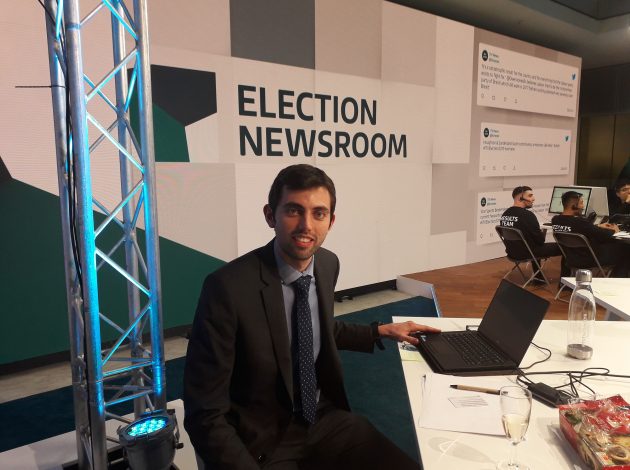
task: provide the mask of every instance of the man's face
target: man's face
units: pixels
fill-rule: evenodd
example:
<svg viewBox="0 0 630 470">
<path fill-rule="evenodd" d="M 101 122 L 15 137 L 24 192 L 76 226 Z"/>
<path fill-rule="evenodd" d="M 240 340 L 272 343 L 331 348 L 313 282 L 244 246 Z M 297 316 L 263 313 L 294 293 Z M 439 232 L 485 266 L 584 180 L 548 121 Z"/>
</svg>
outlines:
<svg viewBox="0 0 630 470">
<path fill-rule="evenodd" d="M 615 192 L 619 199 L 623 202 L 629 202 L 630 204 L 630 183 L 629 185 L 625 185 Z"/>
<path fill-rule="evenodd" d="M 521 197 L 522 197 L 522 201 L 524 204 L 526 208 L 532 208 L 535 201 L 535 198 L 533 192 L 528 190 L 523 193 Z"/>
<path fill-rule="evenodd" d="M 264 212 L 267 223 L 275 231 L 277 243 L 284 261 L 299 271 L 304 271 L 310 262 L 312 256 L 322 244 L 334 222 L 334 214 L 331 214 L 331 199 L 328 190 L 324 187 L 319 187 L 303 190 L 289 190 L 284 186 L 281 198 L 274 214 L 269 205 L 265 205 Z"/>
<path fill-rule="evenodd" d="M 577 210 L 578 208 L 579 213 L 583 213 L 582 212 L 584 208 L 584 199 L 581 197 L 580 196 L 577 206 Z"/>
</svg>

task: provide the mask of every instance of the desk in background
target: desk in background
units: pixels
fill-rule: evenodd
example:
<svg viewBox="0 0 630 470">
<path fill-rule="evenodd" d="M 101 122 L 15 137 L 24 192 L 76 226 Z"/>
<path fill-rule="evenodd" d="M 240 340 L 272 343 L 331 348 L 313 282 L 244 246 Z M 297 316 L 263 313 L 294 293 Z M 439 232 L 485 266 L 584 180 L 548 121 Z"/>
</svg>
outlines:
<svg viewBox="0 0 630 470">
<path fill-rule="evenodd" d="M 422 376 L 432 370 L 418 352 L 419 360 L 402 362 L 405 379 L 421 456 L 425 470 L 488 470 L 496 468 L 496 463 L 508 457 L 509 443 L 505 437 L 437 430 L 421 428 L 417 425 L 422 403 Z M 582 361 L 566 357 L 566 320 L 544 320 L 534 339 L 535 343 L 552 351 L 551 359 L 526 371 L 582 370 L 588 367 L 607 367 L 614 373 L 630 375 L 630 363 L 627 359 L 630 348 L 630 323 L 596 321 L 594 339 L 594 355 L 590 360 Z M 519 458 L 533 470 L 564 469 L 570 470 L 587 469 L 579 457 L 565 440 L 559 428 L 557 411 L 534 400 L 530 424 L 525 441 L 520 444 L 518 450 Z M 630 379 L 619 379 L 592 378 L 587 382 L 595 392 L 607 396 L 621 393 L 627 401 L 630 397 Z M 478 324 L 481 319 L 393 317 L 393 321 L 411 320 L 446 330 L 463 330 L 467 324 Z M 542 375 L 531 378 L 535 382 L 543 382 L 555 386 L 560 385 L 567 377 L 558 375 Z M 533 362 L 543 359 L 545 354 L 531 346 L 521 364 L 524 368 Z"/>
<path fill-rule="evenodd" d="M 597 277 L 592 279 L 592 288 L 596 303 L 607 310 L 606 319 L 621 320 L 630 320 L 630 278 L 601 278 Z M 571 289 L 575 288 L 576 283 L 574 277 L 562 277 L 561 282 Z"/>
</svg>

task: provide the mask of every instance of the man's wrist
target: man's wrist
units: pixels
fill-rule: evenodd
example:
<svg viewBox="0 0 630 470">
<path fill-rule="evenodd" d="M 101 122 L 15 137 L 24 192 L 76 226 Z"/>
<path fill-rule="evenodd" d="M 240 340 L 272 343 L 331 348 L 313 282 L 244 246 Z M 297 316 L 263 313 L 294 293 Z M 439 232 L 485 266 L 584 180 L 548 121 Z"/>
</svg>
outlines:
<svg viewBox="0 0 630 470">
<path fill-rule="evenodd" d="M 375 321 L 370 324 L 372 334 L 372 338 L 377 347 L 381 350 L 384 350 L 385 348 L 381 340 L 381 335 L 379 331 L 379 327 L 384 324 L 381 322 Z"/>
</svg>

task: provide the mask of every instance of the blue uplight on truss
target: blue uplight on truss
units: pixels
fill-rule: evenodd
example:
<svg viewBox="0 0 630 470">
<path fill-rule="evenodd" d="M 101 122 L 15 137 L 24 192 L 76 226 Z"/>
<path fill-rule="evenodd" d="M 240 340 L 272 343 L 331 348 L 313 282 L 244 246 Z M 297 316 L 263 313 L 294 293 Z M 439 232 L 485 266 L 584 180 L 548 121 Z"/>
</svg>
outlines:
<svg viewBox="0 0 630 470">
<path fill-rule="evenodd" d="M 174 410 L 157 410 L 141 417 L 132 423 L 118 429 L 119 440 L 130 470 L 167 470 L 178 469 L 173 463 L 176 449 L 183 447 L 179 440 L 179 431 Z"/>
<path fill-rule="evenodd" d="M 167 424 L 167 419 L 163 418 L 148 418 L 142 421 L 137 422 L 130 427 L 127 432 L 130 436 L 135 437 L 141 436 L 146 434 L 150 434 L 163 428 Z"/>
</svg>

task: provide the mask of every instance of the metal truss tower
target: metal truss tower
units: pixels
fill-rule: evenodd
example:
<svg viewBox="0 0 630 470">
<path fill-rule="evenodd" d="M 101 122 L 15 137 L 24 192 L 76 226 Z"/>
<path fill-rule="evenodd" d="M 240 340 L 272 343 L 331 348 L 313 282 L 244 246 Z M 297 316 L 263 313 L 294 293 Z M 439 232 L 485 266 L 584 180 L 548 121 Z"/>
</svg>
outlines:
<svg viewBox="0 0 630 470">
<path fill-rule="evenodd" d="M 107 441 L 118 441 L 106 433 L 105 419 L 114 418 L 124 423 L 130 422 L 115 413 L 116 405 L 132 401 L 136 417 L 147 410 L 162 409 L 166 406 L 154 162 L 152 109 L 146 0 L 133 0 L 132 9 L 122 0 L 45 0 L 46 20 L 64 249 L 75 418 L 79 468 L 107 469 Z M 111 48 L 105 43 L 111 68 L 97 76 L 83 68 L 94 63 L 93 57 L 83 56 L 89 42 L 81 38 L 102 15 L 107 26 L 111 25 Z M 116 203 L 104 202 L 95 196 L 94 183 L 98 178 L 97 157 L 118 160 L 119 184 L 106 177 Z M 137 99 L 139 137 L 133 130 L 129 116 L 134 94 Z M 103 276 L 118 279 L 120 288 L 104 290 Z M 118 295 L 124 312 L 106 311 L 103 305 L 114 305 Z M 81 3 L 90 5 L 90 11 L 80 12 Z M 144 221 L 144 231 L 136 228 Z M 103 39 L 102 26 L 97 37 Z"/>
</svg>

